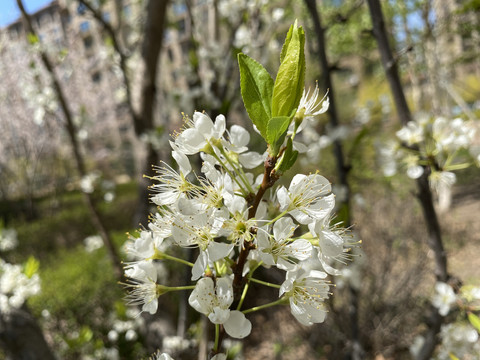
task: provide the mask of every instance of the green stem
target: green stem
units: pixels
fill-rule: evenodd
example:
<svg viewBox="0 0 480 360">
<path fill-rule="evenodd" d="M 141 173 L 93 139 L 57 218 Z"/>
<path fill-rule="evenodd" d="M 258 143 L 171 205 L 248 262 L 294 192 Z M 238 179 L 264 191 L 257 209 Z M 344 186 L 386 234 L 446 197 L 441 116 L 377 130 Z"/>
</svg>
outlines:
<svg viewBox="0 0 480 360">
<path fill-rule="evenodd" d="M 240 310 L 242 306 L 247 293 L 249 288 L 249 282 L 247 282 L 244 287 L 239 303 L 237 307 L 237 310 Z"/>
<path fill-rule="evenodd" d="M 271 287 L 279 289 L 281 286 L 279 285 L 267 282 L 253 278 L 250 278 L 249 280 L 256 283 L 262 284 L 262 285 Z"/>
<path fill-rule="evenodd" d="M 195 285 L 190 285 L 188 286 L 184 286 L 172 287 L 168 287 L 169 292 L 170 291 L 174 291 L 189 290 L 193 290 L 195 287 Z"/>
<path fill-rule="evenodd" d="M 242 311 L 245 315 L 246 314 L 264 309 L 272 306 L 279 305 L 285 303 L 285 297 L 283 297 L 278 300 L 270 303 L 255 307 Z"/>
<path fill-rule="evenodd" d="M 219 324 L 215 324 L 215 341 L 213 349 L 213 350 L 216 354 L 218 352 L 219 342 L 220 326 Z"/>
<path fill-rule="evenodd" d="M 160 260 L 165 259 L 175 261 L 191 267 L 195 266 L 194 265 L 193 263 L 187 261 L 180 258 L 175 257 L 159 251 L 157 250 L 155 250 L 155 254 L 150 258 Z"/>
<path fill-rule="evenodd" d="M 458 151 L 459 150 L 455 150 L 453 153 L 448 155 L 447 159 L 444 164 L 444 168 L 449 167 L 450 164 L 454 159 Z"/>
<path fill-rule="evenodd" d="M 243 304 L 245 298 L 248 291 L 249 285 L 249 281 L 247 281 L 243 290 L 239 303 L 237 307 L 237 310 L 240 310 Z M 252 280 L 251 279 L 255 270 L 263 264 L 263 261 L 261 261 L 249 272 L 248 276 L 248 280 Z"/>
<path fill-rule="evenodd" d="M 227 172 L 230 176 L 237 184 L 245 195 L 247 193 L 244 188 L 240 183 L 237 178 L 225 165 L 215 152 L 216 151 L 212 151 L 212 154 L 211 154 L 221 165 Z"/>
<path fill-rule="evenodd" d="M 444 167 L 444 170 L 448 171 L 455 170 L 459 170 L 467 168 L 472 164 L 469 163 L 464 163 L 460 164 L 450 165 Z"/>
<path fill-rule="evenodd" d="M 254 192 L 248 181 L 245 177 L 244 173 L 241 167 L 237 167 L 235 163 L 233 163 L 228 155 L 223 148 L 219 148 L 220 152 L 224 155 L 228 163 L 235 169 L 239 176 L 242 181 L 247 188 L 248 191 L 252 193 Z"/>
<path fill-rule="evenodd" d="M 267 223 L 266 225 L 269 225 L 275 222 L 281 218 L 289 212 L 288 208 L 287 210 L 284 211 L 276 217 Z"/>
</svg>

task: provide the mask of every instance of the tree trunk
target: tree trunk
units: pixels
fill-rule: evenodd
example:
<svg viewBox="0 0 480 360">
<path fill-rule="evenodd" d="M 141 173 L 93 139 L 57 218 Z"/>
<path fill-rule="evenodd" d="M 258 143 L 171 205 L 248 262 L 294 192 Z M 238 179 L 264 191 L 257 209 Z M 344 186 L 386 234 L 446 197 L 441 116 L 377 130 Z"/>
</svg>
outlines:
<svg viewBox="0 0 480 360">
<path fill-rule="evenodd" d="M 142 50 L 142 57 L 144 65 L 141 90 L 141 103 L 140 116 L 138 120 L 135 124 L 135 131 L 138 136 L 154 130 L 154 113 L 157 90 L 156 86 L 157 78 L 158 63 L 162 46 L 164 26 L 168 0 L 150 0 L 147 5 L 147 17 L 145 26 L 144 39 Z M 139 197 L 135 219 L 136 224 L 141 223 L 146 225 L 148 221 L 148 187 L 151 183 L 146 178 L 142 178 L 139 182 L 138 187 Z M 158 165 L 159 156 L 150 143 L 147 147 L 147 153 L 142 166 L 144 175 L 153 176 L 152 165 Z"/>
<path fill-rule="evenodd" d="M 373 25 L 373 32 L 377 41 L 383 65 L 393 96 L 399 118 L 404 126 L 413 119 L 406 101 L 400 81 L 395 61 L 389 44 L 381 7 L 379 0 L 367 0 Z M 429 169 L 425 169 L 424 175 L 417 179 L 418 196 L 422 209 L 428 232 L 428 245 L 433 252 L 435 257 L 435 273 L 437 281 L 442 282 L 447 282 L 450 278 L 447 269 L 447 260 L 443 245 L 442 236 L 440 227 L 433 203 L 432 195 L 428 179 L 429 173 Z M 425 342 L 417 359 L 422 360 L 430 359 L 438 341 L 437 336 L 444 318 L 439 314 L 437 309 L 432 308 L 430 318 L 426 321 L 428 328 L 425 338 Z"/>
</svg>

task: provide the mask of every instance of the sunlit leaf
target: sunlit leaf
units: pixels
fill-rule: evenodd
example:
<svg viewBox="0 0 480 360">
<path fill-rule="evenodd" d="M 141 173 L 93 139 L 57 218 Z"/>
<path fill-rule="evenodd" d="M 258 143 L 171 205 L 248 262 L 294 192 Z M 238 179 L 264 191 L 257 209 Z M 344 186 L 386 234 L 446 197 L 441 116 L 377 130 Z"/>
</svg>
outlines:
<svg viewBox="0 0 480 360">
<path fill-rule="evenodd" d="M 245 107 L 252 121 L 260 132 L 263 138 L 267 141 L 267 124 L 271 117 L 271 108 L 273 88 L 273 80 L 270 75 L 262 65 L 253 59 L 244 54 L 240 53 L 238 57 L 240 72 L 240 78 L 241 92 Z"/>
</svg>

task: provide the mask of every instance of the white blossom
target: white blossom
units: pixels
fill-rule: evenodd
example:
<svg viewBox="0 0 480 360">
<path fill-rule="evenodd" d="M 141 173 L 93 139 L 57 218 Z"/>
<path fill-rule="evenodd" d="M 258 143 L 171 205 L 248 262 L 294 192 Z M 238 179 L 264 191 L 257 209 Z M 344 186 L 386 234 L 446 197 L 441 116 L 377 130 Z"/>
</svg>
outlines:
<svg viewBox="0 0 480 360">
<path fill-rule="evenodd" d="M 300 239 L 292 240 L 291 238 L 296 228 L 291 218 L 285 217 L 275 222 L 273 229 L 273 236 L 270 236 L 267 232 L 262 229 L 258 229 L 257 239 L 259 256 L 266 265 L 274 265 L 283 270 L 293 270 L 296 264 L 292 259 L 304 260 L 310 257 L 312 250 L 312 245 L 306 239 Z"/>
<path fill-rule="evenodd" d="M 158 306 L 158 298 L 159 294 L 157 290 L 157 270 L 151 260 L 142 262 L 138 262 L 126 267 L 125 274 L 127 277 L 131 279 L 128 287 L 131 288 L 127 296 L 128 303 L 132 305 L 142 305 L 142 312 L 148 312 L 151 314 L 155 314 Z"/>
<path fill-rule="evenodd" d="M 280 292 L 280 296 L 285 295 L 289 300 L 292 314 L 302 325 L 311 325 L 314 323 L 320 323 L 324 321 L 326 316 L 327 310 L 324 302 L 329 296 L 329 283 L 324 280 L 328 274 L 323 272 L 314 270 L 306 271 L 301 268 L 293 272 L 287 272 L 287 276 L 285 282 L 281 285 Z"/>
<path fill-rule="evenodd" d="M 233 301 L 233 290 L 230 278 L 216 278 L 216 285 L 211 277 L 207 277 L 199 280 L 196 285 L 189 298 L 189 304 L 197 311 L 207 316 L 212 323 L 217 324 L 223 324 L 226 333 L 235 338 L 243 338 L 250 334 L 251 330 L 251 324 L 244 314 L 236 310 L 231 311 L 229 308 Z"/>
<path fill-rule="evenodd" d="M 278 189 L 276 193 L 280 206 L 280 211 L 288 211 L 300 224 L 308 224 L 324 218 L 333 209 L 335 202 L 334 196 L 331 192 L 331 186 L 327 179 L 318 174 L 305 175 L 301 174 L 296 174 L 292 180 L 288 189 L 282 186 Z"/>
<path fill-rule="evenodd" d="M 452 287 L 445 283 L 441 282 L 437 282 L 435 286 L 435 293 L 432 298 L 432 303 L 439 311 L 440 315 L 445 316 L 448 314 L 452 306 L 456 300 L 456 296 Z"/>
</svg>

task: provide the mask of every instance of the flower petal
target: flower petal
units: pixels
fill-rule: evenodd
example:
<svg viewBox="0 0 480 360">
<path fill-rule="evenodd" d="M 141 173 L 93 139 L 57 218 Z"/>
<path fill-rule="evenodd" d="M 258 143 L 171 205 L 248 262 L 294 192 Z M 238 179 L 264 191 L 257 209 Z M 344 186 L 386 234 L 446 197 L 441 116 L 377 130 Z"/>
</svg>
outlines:
<svg viewBox="0 0 480 360">
<path fill-rule="evenodd" d="M 252 327 L 251 322 L 247 319 L 243 313 L 237 310 L 235 310 L 230 312 L 230 316 L 228 320 L 223 324 L 226 332 L 230 337 L 241 339 L 249 335 Z"/>
</svg>

